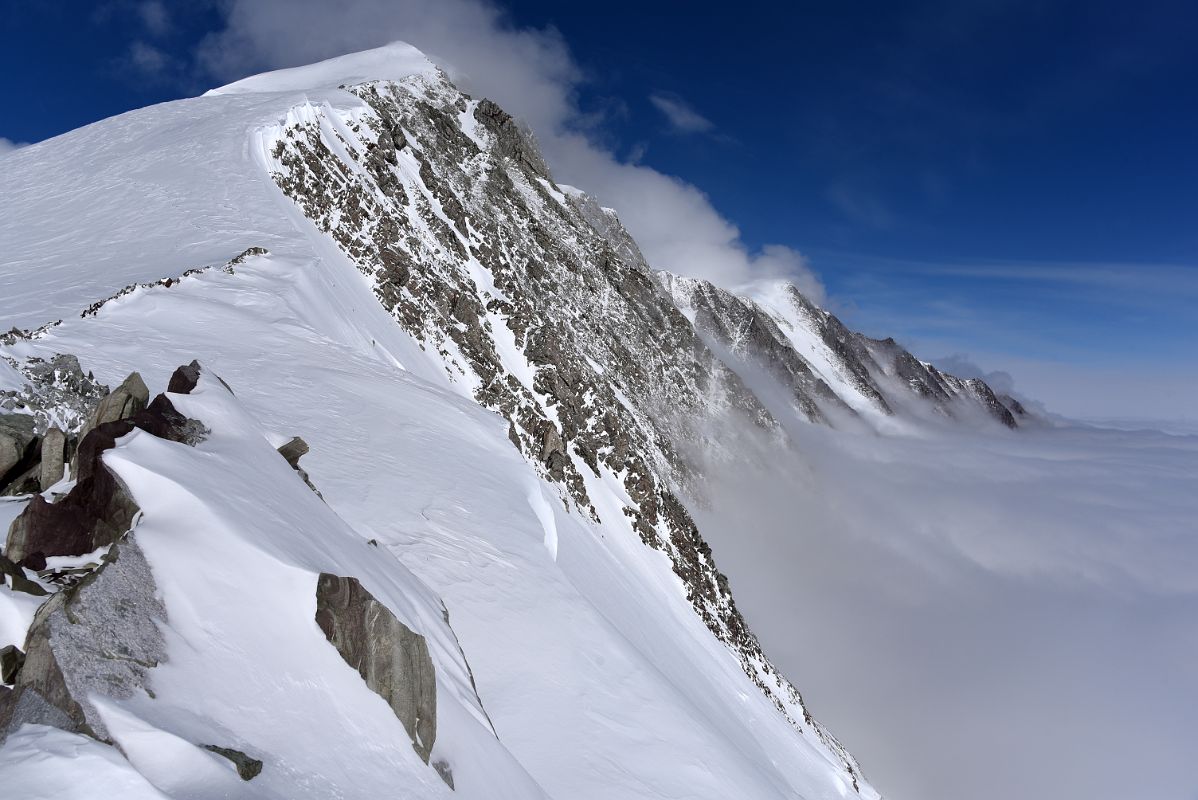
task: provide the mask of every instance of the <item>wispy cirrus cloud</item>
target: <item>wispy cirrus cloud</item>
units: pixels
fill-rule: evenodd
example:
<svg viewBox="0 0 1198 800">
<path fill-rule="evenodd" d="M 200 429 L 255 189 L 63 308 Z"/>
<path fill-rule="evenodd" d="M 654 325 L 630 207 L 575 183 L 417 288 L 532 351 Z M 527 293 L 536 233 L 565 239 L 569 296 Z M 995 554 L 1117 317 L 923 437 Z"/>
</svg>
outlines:
<svg viewBox="0 0 1198 800">
<path fill-rule="evenodd" d="M 649 101 L 666 119 L 674 131 L 685 134 L 708 133 L 715 129 L 714 123 L 697 111 L 681 97 L 672 93 L 656 92 L 649 95 Z"/>
<path fill-rule="evenodd" d="M 147 42 L 139 40 L 131 44 L 128 53 L 128 61 L 131 66 L 140 72 L 150 75 L 159 75 L 171 65 L 171 61 L 168 55 L 161 49 Z"/>
<path fill-rule="evenodd" d="M 159 0 L 147 0 L 139 3 L 136 9 L 142 23 L 150 34 L 159 37 L 167 34 L 173 29 L 173 21 L 167 7 Z"/>
</svg>

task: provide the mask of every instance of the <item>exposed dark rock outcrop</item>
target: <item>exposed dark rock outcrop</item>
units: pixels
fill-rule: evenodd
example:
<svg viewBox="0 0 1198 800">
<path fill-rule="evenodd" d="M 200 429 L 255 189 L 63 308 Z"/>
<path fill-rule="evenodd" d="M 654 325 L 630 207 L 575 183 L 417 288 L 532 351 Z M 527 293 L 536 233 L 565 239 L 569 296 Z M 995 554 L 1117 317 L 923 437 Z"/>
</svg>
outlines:
<svg viewBox="0 0 1198 800">
<path fill-rule="evenodd" d="M 676 277 L 667 273 L 656 273 L 657 279 L 675 298 L 694 311 L 694 328 L 716 346 L 723 348 L 734 358 L 768 375 L 789 394 L 793 404 L 811 422 L 827 422 L 825 409 L 832 408 L 843 414 L 853 414 L 851 410 L 811 368 L 809 364 L 790 346 L 774 319 L 756 304 L 717 287 L 706 281 Z"/>
<path fill-rule="evenodd" d="M 23 482 L 25 475 L 37 462 L 40 441 L 36 431 L 36 421 L 32 416 L 22 413 L 16 414 L 0 414 L 0 490 L 6 490 L 15 483 Z"/>
<path fill-rule="evenodd" d="M 292 468 L 299 469 L 299 459 L 310 451 L 308 444 L 300 437 L 296 436 L 279 447 L 278 451 Z"/>
<path fill-rule="evenodd" d="M 323 499 L 323 496 L 312 481 L 306 471 L 299 463 L 299 459 L 311 450 L 305 440 L 297 436 L 277 448 L 280 454 L 297 473 L 311 490 Z"/>
<path fill-rule="evenodd" d="M 550 179 L 550 172 L 532 138 L 532 132 L 491 100 L 483 98 L 474 108 L 474 117 L 494 134 L 497 142 L 496 153 L 502 157 L 513 159 L 540 177 Z"/>
<path fill-rule="evenodd" d="M 435 759 L 431 765 L 437 773 L 450 789 L 455 789 L 454 780 L 451 766 L 448 761 L 441 759 Z"/>
<path fill-rule="evenodd" d="M 62 479 L 65 473 L 65 463 L 67 443 L 66 434 L 58 428 L 52 426 L 47 431 L 42 440 L 40 452 L 40 467 L 39 476 L 40 490 L 45 491 Z"/>
<path fill-rule="evenodd" d="M 167 391 L 171 393 L 182 394 L 190 394 L 197 386 L 203 369 L 197 361 L 193 360 L 189 364 L 181 366 L 175 370 L 168 382 Z"/>
<path fill-rule="evenodd" d="M 239 750 L 213 745 L 202 745 L 205 749 L 226 758 L 234 764 L 238 773 L 242 780 L 249 781 L 256 777 L 262 772 L 263 764 L 261 760 L 253 758 Z"/>
<path fill-rule="evenodd" d="M 16 681 L 19 672 L 25 661 L 25 655 L 20 649 L 13 645 L 8 645 L 0 649 L 0 682 L 11 685 Z"/>
<path fill-rule="evenodd" d="M 106 423 L 128 418 L 145 408 L 149 400 L 149 391 L 139 373 L 133 372 L 119 386 L 100 401 L 90 422 L 90 427 L 94 428 Z"/>
<path fill-rule="evenodd" d="M 316 623 L 347 663 L 356 669 L 368 686 L 388 703 L 405 728 L 417 753 L 427 764 L 436 738 L 436 686 L 434 666 L 424 637 L 407 628 L 388 608 L 379 602 L 354 578 L 323 573 L 318 577 Z"/>
<path fill-rule="evenodd" d="M 0 583 L 6 583 L 13 590 L 36 596 L 43 596 L 48 594 L 47 590 L 26 576 L 23 569 L 4 555 L 0 553 Z"/>
<path fill-rule="evenodd" d="M 163 278 L 156 281 L 132 284 L 125 287 L 110 297 L 95 302 L 81 312 L 80 316 L 84 318 L 96 315 L 103 307 L 116 300 L 140 290 L 162 287 L 168 289 L 181 283 L 186 279 L 216 269 L 215 265 L 187 269 L 180 276 Z M 250 247 L 220 267 L 221 271 L 228 274 L 234 274 L 234 267 L 243 263 L 251 257 L 268 253 L 267 249 L 260 247 Z"/>
<path fill-rule="evenodd" d="M 194 445 L 205 438 L 207 431 L 202 424 L 179 413 L 165 395 L 159 395 L 148 406 L 144 405 L 144 384 L 135 373 L 98 406 L 90 429 L 79 445 L 76 456 L 75 485 L 65 496 L 52 503 L 35 493 L 26 508 L 9 528 L 5 554 L 13 561 L 35 568 L 48 556 L 74 556 L 87 554 L 114 542 L 129 529 L 139 509 L 122 483 L 103 463 L 101 454 L 115 445 L 116 440 L 137 428 L 163 439 Z M 119 410 L 132 412 L 126 418 L 108 419 Z"/>
</svg>

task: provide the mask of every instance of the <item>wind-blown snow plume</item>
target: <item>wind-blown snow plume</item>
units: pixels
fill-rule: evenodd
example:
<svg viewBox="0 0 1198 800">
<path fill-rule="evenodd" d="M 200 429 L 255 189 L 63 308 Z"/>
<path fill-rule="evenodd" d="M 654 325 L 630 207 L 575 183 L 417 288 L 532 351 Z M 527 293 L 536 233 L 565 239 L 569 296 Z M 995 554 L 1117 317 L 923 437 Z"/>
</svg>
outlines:
<svg viewBox="0 0 1198 800">
<path fill-rule="evenodd" d="M 736 226 L 718 212 L 706 195 L 688 182 L 640 165 L 625 163 L 586 133 L 592 123 L 575 102 L 574 89 L 586 77 L 555 30 L 515 29 L 498 7 L 480 0 L 354 0 L 334 6 L 319 2 L 274 0 L 236 0 L 228 5 L 226 30 L 208 39 L 200 49 L 199 59 L 217 78 L 230 79 L 258 70 L 292 66 L 402 39 L 422 49 L 466 92 L 492 99 L 530 126 L 558 180 L 581 188 L 618 211 L 652 266 L 732 286 L 757 277 L 788 277 L 814 298 L 822 297 L 819 282 L 798 252 L 783 245 L 770 245 L 755 253 L 742 242 Z"/>
</svg>

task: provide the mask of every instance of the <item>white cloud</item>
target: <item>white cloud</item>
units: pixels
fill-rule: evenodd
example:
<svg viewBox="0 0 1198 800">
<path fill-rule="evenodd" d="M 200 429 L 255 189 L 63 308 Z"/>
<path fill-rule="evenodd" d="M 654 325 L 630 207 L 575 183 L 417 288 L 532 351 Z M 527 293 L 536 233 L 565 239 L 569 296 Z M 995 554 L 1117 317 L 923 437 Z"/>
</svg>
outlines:
<svg viewBox="0 0 1198 800">
<path fill-rule="evenodd" d="M 1198 547 L 1193 521 L 1198 515 L 1198 437 L 1064 427 L 994 433 L 945 432 L 889 437 L 836 432 L 800 423 L 791 428 L 799 447 L 787 454 L 772 441 L 751 450 L 752 431 L 738 438 L 749 447 L 743 462 L 704 469 L 712 489 L 697 518 L 750 624 L 784 672 L 794 679 L 815 713 L 861 759 L 866 775 L 887 797 L 951 799 L 1184 797 L 1198 782 L 1192 714 L 1198 695 L 1191 665 L 1198 662 Z"/>
<path fill-rule="evenodd" d="M 956 353 L 946 356 L 932 359 L 937 368 L 960 378 L 979 378 L 983 380 L 996 392 L 1011 395 L 1016 391 L 1013 377 L 1007 371 L 986 371 L 968 355 L 963 353 Z"/>
<path fill-rule="evenodd" d="M 682 133 L 704 133 L 714 129 L 714 124 L 708 119 L 693 109 L 688 103 L 676 96 L 663 93 L 654 93 L 649 96 L 650 102 L 663 114 L 675 130 Z"/>
<path fill-rule="evenodd" d="M 586 133 L 595 123 L 576 106 L 575 91 L 584 76 L 557 31 L 515 28 L 498 7 L 480 0 L 357 0 L 336 4 L 274 0 L 232 0 L 227 9 L 227 29 L 203 42 L 199 55 L 202 63 L 217 77 L 231 80 L 254 71 L 302 64 L 402 39 L 422 49 L 466 91 L 491 98 L 531 125 L 557 178 L 596 196 L 603 204 L 615 208 L 653 266 L 730 285 L 789 270 L 815 296 L 823 296 L 819 284 L 798 253 L 776 245 L 755 253 L 744 244 L 735 225 L 720 214 L 702 191 L 687 182 L 618 157 Z"/>
<path fill-rule="evenodd" d="M 162 36 L 170 32 L 172 25 L 171 15 L 160 0 L 146 0 L 138 5 L 137 12 L 143 24 L 149 33 L 155 36 Z"/>
<path fill-rule="evenodd" d="M 148 76 L 162 77 L 162 73 L 170 66 L 170 59 L 163 51 L 151 44 L 140 40 L 132 43 L 128 52 L 128 61 L 136 70 Z"/>
</svg>

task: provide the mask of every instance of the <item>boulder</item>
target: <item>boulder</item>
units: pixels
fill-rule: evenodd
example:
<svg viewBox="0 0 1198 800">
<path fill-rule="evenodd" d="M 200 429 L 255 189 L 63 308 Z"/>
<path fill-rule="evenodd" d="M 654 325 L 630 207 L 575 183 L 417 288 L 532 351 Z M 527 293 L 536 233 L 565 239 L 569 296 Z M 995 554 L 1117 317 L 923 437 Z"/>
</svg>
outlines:
<svg viewBox="0 0 1198 800">
<path fill-rule="evenodd" d="M 147 406 L 149 399 L 149 391 L 139 373 L 133 371 L 119 387 L 100 401 L 91 420 L 91 427 L 130 417 Z"/>
<path fill-rule="evenodd" d="M 76 483 L 69 493 L 53 504 L 36 494 L 20 516 L 10 526 L 5 553 L 12 561 L 29 565 L 28 560 L 37 556 L 82 555 L 114 542 L 127 531 L 139 509 L 125 486 L 102 462 L 102 453 L 115 445 L 116 440 L 137 428 L 163 439 L 193 445 L 203 440 L 209 432 L 202 424 L 179 413 L 164 395 L 159 395 L 150 405 L 135 413 L 131 418 L 102 422 L 89 431 L 80 443 L 76 455 Z"/>
<path fill-rule="evenodd" d="M 25 660 L 25 654 L 14 645 L 8 645 L 0 649 L 0 682 L 9 685 L 14 684 Z"/>
<path fill-rule="evenodd" d="M 251 757 L 239 750 L 213 745 L 203 745 L 204 749 L 222 756 L 234 764 L 241 779 L 245 781 L 250 781 L 261 773 L 263 766 L 263 761 Z"/>
<path fill-rule="evenodd" d="M 20 462 L 24 449 L 15 438 L 9 435 L 6 431 L 0 430 L 0 481 L 14 467 Z"/>
<path fill-rule="evenodd" d="M 139 509 L 124 484 L 101 463 L 95 463 L 86 479 L 81 479 L 66 496 L 55 503 L 48 502 L 39 494 L 33 495 L 28 506 L 13 522 L 9 529 L 5 553 L 12 561 L 34 568 L 48 556 L 83 555 L 114 542 L 129 529 Z M 89 438 L 100 433 L 102 428 L 89 434 Z"/>
<path fill-rule="evenodd" d="M 299 459 L 310 451 L 309 445 L 300 437 L 296 436 L 289 441 L 278 448 L 278 451 L 293 468 L 299 469 Z"/>
<path fill-rule="evenodd" d="M 108 741 L 107 729 L 90 699 L 96 696 L 125 699 L 149 688 L 148 672 L 166 656 L 162 627 L 166 617 L 150 568 L 132 535 L 113 548 L 102 566 L 81 582 L 52 596 L 38 610 L 27 635 L 25 661 L 16 676 L 13 692 L 0 705 L 0 741 L 24 722 L 45 724 Z"/>
<path fill-rule="evenodd" d="M 23 569 L 4 555 L 0 553 L 0 583 L 7 582 L 13 591 L 18 591 L 36 596 L 43 596 L 48 594 L 47 590 L 26 576 Z"/>
<path fill-rule="evenodd" d="M 181 366 L 175 370 L 168 383 L 167 392 L 178 394 L 189 394 L 197 387 L 200 375 L 205 371 L 198 361 L 194 360 L 188 364 Z M 233 390 L 220 376 L 213 373 L 208 373 L 214 378 L 231 394 L 234 394 Z"/>
<path fill-rule="evenodd" d="M 10 474 L 7 485 L 0 491 L 0 495 L 9 496 L 21 496 L 34 494 L 41 491 L 40 486 L 40 475 L 41 469 L 40 464 L 37 460 L 37 455 L 41 448 L 34 446 L 32 457 L 28 458 Z"/>
<path fill-rule="evenodd" d="M 30 468 L 31 462 L 36 460 L 36 443 L 38 439 L 36 431 L 36 421 L 31 415 L 19 414 L 0 414 L 0 489 L 4 489 Z"/>
<path fill-rule="evenodd" d="M 12 414 L 0 414 L 0 435 L 8 436 L 17 443 L 18 449 L 22 451 L 32 441 L 37 437 L 35 417 L 22 413 L 14 413 Z"/>
<path fill-rule="evenodd" d="M 175 370 L 168 383 L 167 392 L 179 394 L 189 394 L 198 384 L 202 369 L 198 361 L 194 360 L 189 364 L 181 366 Z"/>
<path fill-rule="evenodd" d="M 50 427 L 42 439 L 41 450 L 41 460 L 39 477 L 40 491 L 45 491 L 62 479 L 65 473 L 65 459 L 67 442 L 65 433 L 57 427 Z"/>
<path fill-rule="evenodd" d="M 386 606 L 379 602 L 354 578 L 323 573 L 318 577 L 316 623 L 349 665 L 357 670 L 367 685 L 388 703 L 402 724 L 419 756 L 428 764 L 436 734 L 436 686 L 434 666 L 424 637 L 407 628 Z"/>
<path fill-rule="evenodd" d="M 119 387 L 101 398 L 88 420 L 79 430 L 79 439 L 81 443 L 92 430 L 105 424 L 132 417 L 146 407 L 149 397 L 149 391 L 139 373 L 133 371 L 122 383 Z"/>
<path fill-rule="evenodd" d="M 309 445 L 300 437 L 296 436 L 276 449 L 299 475 L 308 487 L 319 497 L 323 498 L 322 494 L 311 480 L 309 475 L 299 464 L 299 459 L 310 451 Z"/>
</svg>

